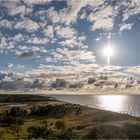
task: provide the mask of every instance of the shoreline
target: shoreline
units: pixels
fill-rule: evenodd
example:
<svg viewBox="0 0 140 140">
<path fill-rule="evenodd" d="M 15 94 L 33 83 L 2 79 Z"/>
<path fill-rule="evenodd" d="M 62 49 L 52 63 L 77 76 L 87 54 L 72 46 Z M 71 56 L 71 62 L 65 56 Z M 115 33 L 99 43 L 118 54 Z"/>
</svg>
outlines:
<svg viewBox="0 0 140 140">
<path fill-rule="evenodd" d="M 41 101 L 33 102 L 33 99 L 31 102 L 27 102 L 27 106 L 20 106 L 21 109 L 28 110 L 29 112 L 23 118 L 24 122 L 20 127 L 20 128 L 19 132 L 23 134 L 24 138 L 25 138 L 29 128 L 41 128 L 45 126 L 46 124 L 49 129 L 53 130 L 51 134 L 54 134 L 50 136 L 57 136 L 60 132 L 61 131 L 56 129 L 56 122 L 62 122 L 65 124 L 65 128 L 68 130 L 72 129 L 79 137 L 79 139 L 83 138 L 90 133 L 93 129 L 98 128 L 97 130 L 100 132 L 100 130 L 104 130 L 101 132 L 106 135 L 106 132 L 112 136 L 112 132 L 115 137 L 112 137 L 113 139 L 116 138 L 116 132 L 120 135 L 122 130 L 128 130 L 130 127 L 137 132 L 137 127 L 139 127 L 140 125 L 140 117 L 131 116 L 127 114 L 118 113 L 116 112 L 98 109 L 85 106 L 67 102 L 58 99 L 54 100 L 47 100 L 47 102 Z M 46 114 L 45 115 L 46 106 L 49 106 L 53 107 L 51 108 L 55 110 L 54 106 L 61 107 L 60 111 L 57 110 L 56 109 L 56 114 L 58 115 L 59 113 L 60 117 L 55 115 L 52 117 Z M 32 114 L 31 116 L 28 114 L 31 110 L 31 108 L 35 107 L 37 112 L 40 105 L 44 108 L 44 113 L 43 117 L 40 113 L 38 114 Z M 14 133 L 11 130 L 9 126 L 8 131 L 7 130 L 6 132 L 4 127 L 0 127 L 4 132 L 6 137 L 8 133 L 9 135 L 10 133 L 9 138 L 16 139 L 17 137 L 18 132 Z M 11 108 L 10 104 L 14 104 L 11 102 L 0 107 L 1 111 L 3 110 L 3 112 L 7 110 L 10 110 Z M 15 103 L 18 102 L 22 95 L 21 94 L 13 98 Z M 66 114 L 62 115 L 62 113 L 60 116 L 60 113 L 62 108 L 64 112 L 68 112 Z M 9 99 L 11 99 L 13 95 L 10 95 Z M 71 112 L 67 111 L 65 110 L 69 110 L 70 108 Z M 24 95 L 28 97 L 30 95 Z M 53 139 L 55 138 L 53 137 L 49 137 Z M 80 108 L 80 112 L 78 111 Z M 79 112 L 77 115 L 77 111 Z M 36 99 L 39 97 L 35 98 Z M 126 135 L 127 137 L 127 132 Z"/>
<path fill-rule="evenodd" d="M 59 95 L 57 96 L 61 95 L 64 96 L 62 95 L 67 96 L 71 95 L 75 95 L 79 96 L 77 95 L 86 96 L 91 95 L 91 94 L 58 94 L 54 93 L 55 94 L 48 94 L 36 93 L 32 94 L 34 93 L 21 93 L 17 92 L 19 93 L 9 93 L 3 94 L 5 93 L 1 94 L 0 92 L 0 95 L 23 95 L 27 96 L 25 95 L 29 96 L 27 95 L 39 96 L 48 97 L 46 96 L 50 97 L 54 95 L 54 96 L 57 95 L 55 96 Z M 116 113 L 122 115 L 126 115 L 132 117 L 140 118 L 139 116 L 132 115 L 127 113 L 123 113 L 115 111 L 113 111 L 105 109 L 97 108 L 85 105 L 79 104 L 80 106 L 91 109 L 105 112 Z M 71 102 L 70 102 L 59 99 L 52 97 L 53 98 L 57 101 L 60 102 L 71 104 L 76 104 Z M 112 95 L 117 96 L 115 94 L 92 94 L 93 95 L 98 96 L 102 96 L 103 95 L 107 96 Z M 121 96 L 121 94 L 119 95 L 118 96 Z M 125 96 L 126 95 L 122 94 L 123 95 Z M 2 104 L 1 102 L 0 104 Z"/>
<path fill-rule="evenodd" d="M 105 113 L 114 114 L 119 115 L 131 117 L 134 118 L 132 117 L 140 119 L 140 117 L 131 115 L 126 113 L 117 112 L 109 110 L 96 108 L 84 105 L 78 104 L 76 105 L 80 105 L 82 108 L 86 108 L 88 111 L 88 109 L 93 111 L 94 112 L 98 111 L 98 112 L 102 113 L 100 112 Z M 35 103 L 35 102 L 29 101 L 30 102 L 21 102 L 21 103 L 14 101 L 16 102 L 6 102 L 0 103 L 0 107 L 4 105 L 5 107 L 5 105 L 9 105 L 9 108 L 11 104 L 17 105 L 15 104 L 21 105 L 26 103 L 26 107 L 27 106 L 31 103 Z M 74 105 L 76 103 L 73 103 L 66 101 L 55 98 L 54 99 L 56 100 L 52 101 L 54 100 L 51 101 L 51 100 L 48 102 L 56 103 L 56 104 L 60 103 L 65 104 L 70 104 Z M 44 96 L 40 94 L 34 94 L 34 96 L 41 96 L 45 97 L 46 99 L 47 97 L 47 96 L 45 96 Z M 31 95 L 33 94 L 31 94 L 17 94 L 20 95 L 28 95 L 26 96 Z M 9 93 L 5 94 L 5 95 L 12 95 L 10 96 L 14 95 L 18 95 L 16 94 L 7 94 Z M 38 103 L 43 102 L 45 103 L 45 101 L 37 101 L 36 104 L 37 103 L 40 102 Z M 4 94 L 0 94 L 0 95 L 4 95 Z M 48 97 L 50 97 L 52 96 L 49 96 Z"/>
</svg>

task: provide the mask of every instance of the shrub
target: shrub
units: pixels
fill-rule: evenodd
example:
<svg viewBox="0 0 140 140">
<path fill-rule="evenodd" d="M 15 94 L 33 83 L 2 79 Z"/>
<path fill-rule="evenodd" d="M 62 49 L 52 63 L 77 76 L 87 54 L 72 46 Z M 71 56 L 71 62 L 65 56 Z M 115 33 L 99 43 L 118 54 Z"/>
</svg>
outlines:
<svg viewBox="0 0 140 140">
<path fill-rule="evenodd" d="M 79 107 L 76 112 L 76 113 L 74 114 L 79 115 L 82 113 L 82 109 L 83 108 Z"/>
<path fill-rule="evenodd" d="M 124 130 L 126 134 L 129 138 L 130 139 L 139 139 L 140 137 L 140 125 L 138 124 L 131 124 L 125 123 L 123 127 Z"/>
<path fill-rule="evenodd" d="M 50 134 L 52 134 L 53 131 L 50 129 L 48 129 L 47 125 L 43 125 L 45 126 L 33 126 L 29 127 L 27 131 L 28 131 L 28 138 L 30 139 L 35 138 L 36 139 L 40 138 L 47 139 L 48 138 Z"/>
<path fill-rule="evenodd" d="M 58 120 L 60 121 L 56 121 L 55 126 L 58 130 L 59 129 L 64 130 L 66 127 L 66 125 L 64 121 Z"/>
<path fill-rule="evenodd" d="M 127 137 L 122 129 L 118 127 L 112 126 L 108 126 L 110 125 L 106 126 L 95 127 L 87 134 L 86 139 L 126 139 Z"/>
<path fill-rule="evenodd" d="M 58 139 L 78 139 L 78 137 L 77 133 L 73 132 L 72 129 L 68 129 L 64 131 L 63 131 L 58 135 Z"/>
<path fill-rule="evenodd" d="M 15 107 L 11 108 L 9 113 L 7 114 L 8 116 L 17 117 L 22 117 L 26 115 L 27 113 L 27 111 L 22 109 L 19 107 Z"/>
<path fill-rule="evenodd" d="M 85 126 L 83 125 L 78 125 L 77 128 L 77 130 L 81 130 L 85 128 Z"/>
<path fill-rule="evenodd" d="M 0 121 L 2 127 L 8 127 L 14 124 L 16 125 L 20 125 L 18 126 L 23 125 L 24 121 L 20 118 L 13 117 L 9 116 L 10 117 L 3 117 Z"/>
<path fill-rule="evenodd" d="M 19 133 L 21 131 L 21 127 L 20 126 L 16 124 L 12 124 L 10 127 L 10 130 L 15 131 L 13 132 Z"/>
</svg>

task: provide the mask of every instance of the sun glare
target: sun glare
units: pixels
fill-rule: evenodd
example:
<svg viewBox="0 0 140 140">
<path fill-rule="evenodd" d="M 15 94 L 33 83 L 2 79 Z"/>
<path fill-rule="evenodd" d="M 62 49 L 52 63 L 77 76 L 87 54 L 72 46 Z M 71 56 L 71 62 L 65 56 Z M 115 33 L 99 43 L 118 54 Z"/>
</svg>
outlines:
<svg viewBox="0 0 140 140">
<path fill-rule="evenodd" d="M 109 43 L 108 46 L 105 47 L 103 51 L 104 55 L 107 57 L 107 64 L 109 67 L 110 63 L 110 57 L 114 55 L 114 49 L 113 48 Z"/>
<path fill-rule="evenodd" d="M 122 107 L 123 107 L 124 101 L 125 101 L 125 97 L 123 96 L 121 96 L 117 95 L 119 96 L 111 95 L 107 95 L 105 96 L 99 96 L 99 99 L 100 103 L 104 109 L 108 109 L 113 111 L 117 111 L 120 112 Z"/>
<path fill-rule="evenodd" d="M 104 52 L 105 56 L 109 57 L 113 55 L 114 53 L 114 51 L 112 47 L 106 47 L 105 49 L 104 47 Z"/>
</svg>

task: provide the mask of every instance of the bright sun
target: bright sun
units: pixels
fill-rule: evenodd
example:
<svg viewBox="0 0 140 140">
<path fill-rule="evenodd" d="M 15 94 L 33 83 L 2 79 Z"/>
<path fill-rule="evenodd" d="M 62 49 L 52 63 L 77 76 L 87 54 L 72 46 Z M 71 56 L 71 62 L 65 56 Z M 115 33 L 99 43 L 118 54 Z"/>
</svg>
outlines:
<svg viewBox="0 0 140 140">
<path fill-rule="evenodd" d="M 104 54 L 108 57 L 112 56 L 114 53 L 114 51 L 112 47 L 108 47 L 104 48 Z"/>
<path fill-rule="evenodd" d="M 113 46 L 112 48 L 110 45 L 110 43 L 108 46 L 104 48 L 103 52 L 104 54 L 107 58 L 107 64 L 109 67 L 110 63 L 110 57 L 113 56 L 114 52 Z"/>
</svg>

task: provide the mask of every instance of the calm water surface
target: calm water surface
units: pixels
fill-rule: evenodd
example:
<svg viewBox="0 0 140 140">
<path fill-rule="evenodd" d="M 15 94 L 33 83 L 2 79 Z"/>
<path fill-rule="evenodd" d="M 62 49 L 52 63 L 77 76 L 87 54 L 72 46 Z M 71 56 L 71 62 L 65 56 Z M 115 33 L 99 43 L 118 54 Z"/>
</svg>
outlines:
<svg viewBox="0 0 140 140">
<path fill-rule="evenodd" d="M 107 95 L 52 95 L 50 96 L 60 100 L 68 102 L 82 105 L 94 108 L 106 110 L 122 113 L 127 114 L 134 116 L 140 117 L 140 95 Z"/>
</svg>

